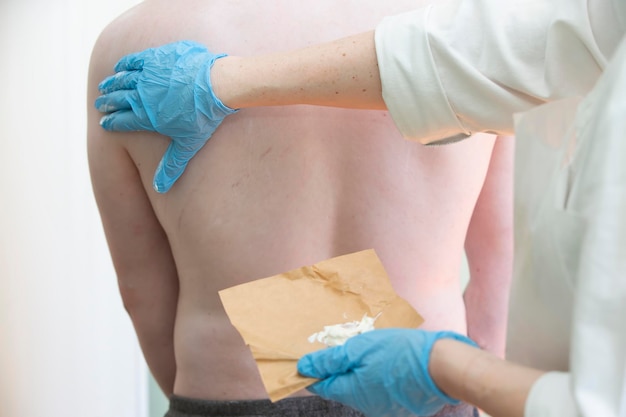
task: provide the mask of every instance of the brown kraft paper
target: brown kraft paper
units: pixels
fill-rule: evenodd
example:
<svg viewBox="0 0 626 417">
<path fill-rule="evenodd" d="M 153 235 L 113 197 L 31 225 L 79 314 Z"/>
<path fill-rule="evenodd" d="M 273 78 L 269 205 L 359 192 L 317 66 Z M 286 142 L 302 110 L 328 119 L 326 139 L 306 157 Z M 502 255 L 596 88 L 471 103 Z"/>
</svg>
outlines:
<svg viewBox="0 0 626 417">
<path fill-rule="evenodd" d="M 393 289 L 386 272 L 374 250 L 370 249 L 326 260 L 313 265 L 296 269 L 274 276 L 239 285 L 220 291 L 219 295 L 231 322 L 240 333 L 255 359 L 266 390 L 271 400 L 277 401 L 294 393 L 317 381 L 298 375 L 297 362 L 302 355 L 327 347 L 323 343 L 308 341 L 309 336 L 323 330 L 324 326 L 360 321 L 366 313 L 370 317 L 376 317 L 375 328 L 399 327 L 404 328 L 415 328 L 423 324 L 423 319 L 408 302 L 397 295 Z"/>
</svg>

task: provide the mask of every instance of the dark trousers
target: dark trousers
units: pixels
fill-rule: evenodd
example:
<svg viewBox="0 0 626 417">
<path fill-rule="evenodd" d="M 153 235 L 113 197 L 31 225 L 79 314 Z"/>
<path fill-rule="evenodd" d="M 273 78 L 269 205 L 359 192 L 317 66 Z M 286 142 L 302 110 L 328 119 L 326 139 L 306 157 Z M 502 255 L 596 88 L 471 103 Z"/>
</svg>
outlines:
<svg viewBox="0 0 626 417">
<path fill-rule="evenodd" d="M 173 395 L 170 399 L 170 405 L 165 417 L 365 417 L 362 413 L 337 402 L 329 401 L 315 396 L 290 398 L 284 399 L 273 403 L 269 400 L 221 401 L 214 401 L 191 399 Z M 478 412 L 473 406 L 462 404 L 458 406 L 446 406 L 435 417 L 478 417 Z"/>
</svg>

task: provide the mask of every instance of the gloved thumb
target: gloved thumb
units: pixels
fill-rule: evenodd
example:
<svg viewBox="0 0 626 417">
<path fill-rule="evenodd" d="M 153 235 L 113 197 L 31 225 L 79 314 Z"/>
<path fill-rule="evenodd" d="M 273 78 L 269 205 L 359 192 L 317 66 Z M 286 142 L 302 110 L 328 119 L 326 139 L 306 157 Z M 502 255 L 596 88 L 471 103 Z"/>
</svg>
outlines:
<svg viewBox="0 0 626 417">
<path fill-rule="evenodd" d="M 304 355 L 297 363 L 297 368 L 299 373 L 304 376 L 320 379 L 325 379 L 331 376 L 345 373 L 351 370 L 353 366 L 352 362 L 349 358 L 344 345 L 324 349 Z"/>
<path fill-rule="evenodd" d="M 170 144 L 157 167 L 153 180 L 153 188 L 160 193 L 166 193 L 180 177 L 183 173 L 187 165 L 193 154 L 190 154 L 186 148 L 182 148 L 178 141 L 173 140 Z"/>
<path fill-rule="evenodd" d="M 307 387 L 307 390 L 312 393 L 331 400 L 339 401 L 351 392 L 350 389 L 350 385 L 355 383 L 345 375 L 340 375 L 338 376 L 332 376 L 317 382 Z"/>
</svg>

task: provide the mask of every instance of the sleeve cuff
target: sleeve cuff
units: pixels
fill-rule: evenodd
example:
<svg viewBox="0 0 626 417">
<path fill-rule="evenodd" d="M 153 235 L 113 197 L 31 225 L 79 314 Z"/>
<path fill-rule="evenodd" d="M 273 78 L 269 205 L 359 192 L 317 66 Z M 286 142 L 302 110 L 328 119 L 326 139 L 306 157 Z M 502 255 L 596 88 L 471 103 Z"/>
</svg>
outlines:
<svg viewBox="0 0 626 417">
<path fill-rule="evenodd" d="M 570 374 L 559 372 L 548 372 L 538 379 L 532 387 L 526 402 L 524 416 L 529 417 L 576 417 L 578 414 L 574 399 L 571 392 Z"/>
<path fill-rule="evenodd" d="M 386 18 L 376 27 L 375 38 L 376 51 L 382 83 L 384 101 L 395 123 L 403 135 L 409 139 L 416 140 L 423 144 L 440 143 L 448 143 L 468 137 L 472 134 L 464 129 L 451 107 L 439 78 L 429 42 L 427 28 L 427 19 L 432 6 L 396 16 Z"/>
</svg>

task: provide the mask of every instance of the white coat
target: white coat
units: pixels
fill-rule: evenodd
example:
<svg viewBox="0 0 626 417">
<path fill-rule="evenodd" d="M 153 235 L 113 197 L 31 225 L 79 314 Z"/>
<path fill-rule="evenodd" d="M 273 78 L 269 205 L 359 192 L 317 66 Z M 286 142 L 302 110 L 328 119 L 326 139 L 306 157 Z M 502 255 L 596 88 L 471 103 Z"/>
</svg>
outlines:
<svg viewBox="0 0 626 417">
<path fill-rule="evenodd" d="M 536 0 L 480 0 L 438 3 L 426 9 L 387 19 L 377 28 L 376 43 L 385 100 L 398 126 L 406 136 L 428 143 L 439 138 L 458 140 L 475 131 L 513 132 L 514 118 L 517 139 L 515 199 L 516 253 L 509 331 L 509 359 L 550 371 L 538 380 L 532 388 L 524 410 L 527 417 L 626 417 L 626 35 L 626 1 Z"/>
</svg>

